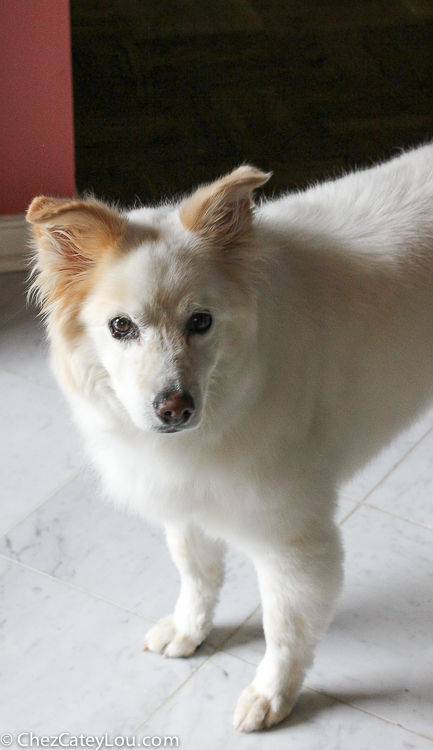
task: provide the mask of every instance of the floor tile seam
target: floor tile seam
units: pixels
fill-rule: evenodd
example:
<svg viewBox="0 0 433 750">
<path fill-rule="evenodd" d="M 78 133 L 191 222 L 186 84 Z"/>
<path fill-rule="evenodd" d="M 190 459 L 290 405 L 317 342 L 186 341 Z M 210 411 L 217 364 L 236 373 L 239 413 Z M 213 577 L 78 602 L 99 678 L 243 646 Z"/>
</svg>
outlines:
<svg viewBox="0 0 433 750">
<path fill-rule="evenodd" d="M 330 698 L 336 702 L 340 703 L 374 717 L 387 723 L 396 726 L 423 738 L 433 741 L 433 736 L 431 737 L 400 723 L 393 721 L 350 702 L 337 697 L 331 693 L 309 686 L 307 681 L 303 686 L 303 688 Z M 257 667 L 259 663 L 251 661 L 240 655 L 232 653 L 228 651 L 222 650 L 224 654 L 239 660 L 253 667 Z"/>
<path fill-rule="evenodd" d="M 390 516 L 425 529 L 429 531 L 433 531 L 433 527 L 423 523 L 407 517 L 401 515 L 393 512 L 387 509 L 382 508 L 370 503 L 364 502 L 359 505 L 381 512 Z"/>
<path fill-rule="evenodd" d="M 385 717 L 337 697 L 325 691 L 314 688 L 304 683 L 303 688 L 310 691 L 331 699 L 335 702 L 341 704 L 372 717 L 389 725 L 394 726 L 422 738 L 433 742 L 433 737 L 429 736 L 398 722 L 389 719 Z M 185 681 L 169 696 L 165 699 L 161 705 L 133 732 L 131 736 L 136 736 L 180 691 L 217 653 L 223 653 L 228 656 L 243 662 L 250 666 L 257 667 L 257 664 L 235 654 L 220 649 L 209 655 Z"/>
<path fill-rule="evenodd" d="M 174 696 L 179 692 L 190 679 L 196 675 L 198 671 L 204 667 L 216 654 L 223 653 L 226 655 L 231 656 L 233 655 L 226 652 L 222 648 L 226 642 L 236 634 L 240 628 L 244 626 L 249 619 L 257 612 L 260 607 L 259 603 L 256 608 L 247 616 L 219 646 L 214 646 L 207 644 L 213 649 L 213 653 L 208 656 L 188 678 L 169 696 L 167 698 L 134 732 L 131 736 L 136 736 L 138 732 L 142 730 L 161 709 L 171 701 Z"/>
<path fill-rule="evenodd" d="M 426 735 L 420 732 L 398 722 L 394 721 L 372 711 L 370 711 L 355 704 L 335 696 L 331 693 L 312 687 L 305 683 L 303 687 L 311 691 L 332 699 L 338 703 L 340 703 L 384 722 L 393 726 L 400 728 L 413 734 L 433 742 L 433 736 Z"/>
<path fill-rule="evenodd" d="M 355 507 L 350 510 L 338 524 L 339 527 L 344 523 L 360 508 L 371 508 L 374 510 L 379 510 L 383 513 L 386 513 L 394 518 L 398 518 L 402 521 L 406 521 L 429 531 L 433 531 L 433 527 L 409 517 L 403 516 L 398 513 L 394 513 L 386 508 L 382 508 L 378 505 L 374 505 L 374 503 L 367 502 L 369 495 L 368 493 L 363 500 L 356 500 L 348 495 L 340 494 L 349 500 L 351 500 L 356 503 Z M 375 486 L 379 488 L 380 482 Z"/>
<path fill-rule="evenodd" d="M 255 662 L 237 654 L 233 653 L 228 650 L 222 649 L 221 648 L 219 652 L 239 660 L 247 664 L 256 668 L 258 667 L 258 662 Z"/>
<path fill-rule="evenodd" d="M 38 503 L 18 520 L 11 525 L 6 531 L 0 533 L 0 540 L 10 533 L 24 521 L 58 493 L 66 487 L 84 471 L 89 464 L 87 460 L 83 465 L 79 467 L 76 471 L 65 480 L 47 495 Z"/>
<path fill-rule="evenodd" d="M 113 607 L 137 616 L 151 624 L 156 624 L 156 620 L 145 615 L 143 613 L 125 606 L 119 603 L 104 597 L 63 579 L 59 578 L 7 555 L 0 553 L 0 559 L 1 559 L 14 564 L 59 584 L 67 587 L 77 592 L 85 595 L 89 597 L 105 603 Z"/>
<path fill-rule="evenodd" d="M 381 478 L 362 498 L 359 502 L 364 503 L 367 499 L 396 469 L 422 442 L 433 430 L 433 425 L 403 454 L 398 460 Z"/>
<path fill-rule="evenodd" d="M 47 389 L 53 392 L 59 391 L 55 385 L 50 385 L 41 381 L 10 369 L 11 368 L 0 367 L 1 371 L 14 376 L 18 378 Z"/>
<path fill-rule="evenodd" d="M 364 500 L 362 501 L 358 501 L 355 507 L 350 510 L 342 520 L 338 522 L 338 526 L 342 526 L 354 513 L 362 507 L 369 508 L 376 510 L 398 519 L 428 530 L 429 531 L 433 531 L 433 526 L 429 525 L 394 512 Z"/>
<path fill-rule="evenodd" d="M 141 730 L 145 728 L 154 717 L 175 697 L 192 678 L 196 676 L 199 671 L 214 657 L 217 652 L 218 651 L 214 650 L 194 671 L 165 699 L 162 704 L 149 715 L 144 722 L 141 723 L 135 731 L 131 733 L 130 737 L 135 737 Z"/>
<path fill-rule="evenodd" d="M 163 702 L 135 731 L 132 736 L 134 736 L 149 723 L 152 718 L 183 688 L 186 683 L 218 653 L 223 653 L 231 657 L 242 661 L 252 666 L 258 666 L 253 662 L 251 662 L 242 657 L 224 650 L 223 646 L 254 614 L 258 609 L 260 604 L 233 632 L 219 647 L 209 646 L 214 650 Z M 81 588 L 71 583 L 55 577 L 47 573 L 0 553 L 0 558 L 17 565 L 74 590 L 122 610 L 130 613 L 150 622 L 155 622 L 137 611 L 124 606 Z M 385 722 L 403 729 L 411 733 L 426 739 L 433 741 L 433 737 L 428 736 L 402 724 L 392 721 L 380 715 L 337 697 L 329 693 L 311 687 L 306 684 L 305 688 L 326 696 L 334 700 Z"/>
<path fill-rule="evenodd" d="M 337 525 L 340 527 L 363 505 L 363 501 L 353 501 L 356 502 L 356 503 L 355 507 L 351 509 L 341 521 L 339 521 Z"/>
<path fill-rule="evenodd" d="M 343 491 L 338 490 L 338 497 L 340 497 L 353 502 L 357 503 L 362 502 L 362 501 L 350 495 Z"/>
<path fill-rule="evenodd" d="M 224 651 L 224 647 L 227 642 L 236 635 L 236 634 L 260 608 L 261 604 L 259 603 L 255 608 L 240 624 L 236 626 L 233 630 L 219 645 L 220 646 L 215 646 L 216 651 Z"/>
</svg>

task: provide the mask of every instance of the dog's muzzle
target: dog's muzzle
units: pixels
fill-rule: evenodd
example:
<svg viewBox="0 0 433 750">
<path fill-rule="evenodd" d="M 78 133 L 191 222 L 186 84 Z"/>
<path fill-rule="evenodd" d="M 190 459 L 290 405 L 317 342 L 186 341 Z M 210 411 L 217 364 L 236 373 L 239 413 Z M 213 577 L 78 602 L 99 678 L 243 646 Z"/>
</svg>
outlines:
<svg viewBox="0 0 433 750">
<path fill-rule="evenodd" d="M 154 410 L 161 424 L 159 430 L 163 432 L 175 432 L 184 428 L 190 421 L 195 410 L 194 400 L 189 392 L 177 391 L 166 391 L 159 394 L 153 403 Z"/>
</svg>

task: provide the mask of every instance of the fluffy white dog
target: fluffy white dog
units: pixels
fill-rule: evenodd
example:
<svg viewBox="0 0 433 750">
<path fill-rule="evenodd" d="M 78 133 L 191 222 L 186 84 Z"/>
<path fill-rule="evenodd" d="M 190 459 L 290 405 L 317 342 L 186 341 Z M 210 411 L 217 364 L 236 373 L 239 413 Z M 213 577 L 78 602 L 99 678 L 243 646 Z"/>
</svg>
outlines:
<svg viewBox="0 0 433 750">
<path fill-rule="evenodd" d="M 250 196 L 271 176 L 245 165 L 177 203 L 123 212 L 91 198 L 71 200 L 37 197 L 28 209 L 36 244 L 34 288 L 45 311 L 56 372 L 107 490 L 117 503 L 166 524 L 168 545 L 181 576 L 181 593 L 173 613 L 159 622 L 146 634 L 146 648 L 175 657 L 190 655 L 208 635 L 223 576 L 223 558 L 226 541 L 248 553 L 256 566 L 262 599 L 266 652 L 252 683 L 240 694 L 234 725 L 245 732 L 271 726 L 288 715 L 296 701 L 317 640 L 330 621 L 342 578 L 342 550 L 334 516 L 337 487 L 414 419 L 433 398 L 433 145 L 403 154 L 385 164 L 254 206 Z"/>
</svg>

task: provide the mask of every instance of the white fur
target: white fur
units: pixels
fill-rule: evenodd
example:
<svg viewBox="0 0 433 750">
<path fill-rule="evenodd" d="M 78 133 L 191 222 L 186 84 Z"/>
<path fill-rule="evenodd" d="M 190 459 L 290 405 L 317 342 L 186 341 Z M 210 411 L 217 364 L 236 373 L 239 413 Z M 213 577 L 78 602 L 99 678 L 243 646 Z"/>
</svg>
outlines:
<svg viewBox="0 0 433 750">
<path fill-rule="evenodd" d="M 257 257 L 244 279 L 249 292 L 243 295 L 212 260 L 212 251 L 200 252 L 200 239 L 180 223 L 179 205 L 131 211 L 126 217 L 131 224 L 157 228 L 160 238 L 144 242 L 114 263 L 86 297 L 80 312 L 84 330 L 72 353 L 53 329 L 53 348 L 60 379 L 108 492 L 119 505 L 168 525 L 168 545 L 181 576 L 181 594 L 173 614 L 153 627 L 146 636 L 146 648 L 174 656 L 188 656 L 208 635 L 223 576 L 223 554 L 226 541 L 249 553 L 258 571 L 267 651 L 253 682 L 240 696 L 234 724 L 245 732 L 268 726 L 286 717 L 295 703 L 317 639 L 329 623 L 341 582 L 342 551 L 334 517 L 337 487 L 414 419 L 433 397 L 433 146 L 425 146 L 377 167 L 264 203 L 255 211 L 251 242 Z M 155 432 L 154 395 L 172 383 L 192 391 L 197 407 L 191 429 L 170 435 Z M 178 335 L 184 320 L 196 309 L 210 310 L 215 321 L 210 331 L 187 342 Z M 112 339 L 106 321 L 122 313 L 140 322 L 141 339 L 127 344 Z M 61 361 L 66 357 L 75 375 L 75 387 L 63 377 Z M 161 291 L 169 302 L 159 308 Z"/>
</svg>

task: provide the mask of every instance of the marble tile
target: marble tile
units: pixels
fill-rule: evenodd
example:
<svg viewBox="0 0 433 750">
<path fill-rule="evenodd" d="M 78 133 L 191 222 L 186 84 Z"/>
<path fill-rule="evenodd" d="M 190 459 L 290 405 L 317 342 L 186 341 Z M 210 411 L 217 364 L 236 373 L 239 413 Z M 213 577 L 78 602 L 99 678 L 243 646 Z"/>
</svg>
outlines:
<svg viewBox="0 0 433 750">
<path fill-rule="evenodd" d="M 343 525 L 346 553 L 346 583 L 334 623 L 320 645 L 313 669 L 307 677 L 308 684 L 336 696 L 433 738 L 433 537 L 433 532 L 362 506 Z"/>
<path fill-rule="evenodd" d="M 60 395 L 55 391 L 0 370 L 0 420 L 4 428 L 0 437 L 0 449 L 2 457 L 2 489 L 0 501 L 0 534 L 4 532 L 69 478 L 86 462 L 80 441 L 71 424 L 66 405 Z"/>
<path fill-rule="evenodd" d="M 50 369 L 48 347 L 44 327 L 41 320 L 36 319 L 33 311 L 24 311 L 21 315 L 7 322 L 6 326 L 2 323 L 4 327 L 0 336 L 0 368 L 50 388 L 57 388 L 54 376 Z"/>
<path fill-rule="evenodd" d="M 262 610 L 260 606 L 248 619 L 242 627 L 223 645 L 222 650 L 227 653 L 242 659 L 253 665 L 257 666 L 265 654 L 265 643 L 262 622 Z"/>
<path fill-rule="evenodd" d="M 346 554 L 346 580 L 333 623 L 317 647 L 315 661 L 306 678 L 306 685 L 315 688 L 415 731 L 433 738 L 433 644 L 432 633 L 433 611 L 433 532 L 366 507 L 360 507 L 343 525 Z M 261 660 L 265 648 L 261 626 L 260 610 L 225 644 L 224 650 L 255 665 Z"/>
<path fill-rule="evenodd" d="M 433 408 L 426 412 L 407 430 L 402 433 L 393 441 L 391 445 L 382 451 L 364 468 L 349 481 L 341 487 L 341 493 L 357 501 L 363 500 L 373 489 L 396 465 L 433 426 Z"/>
<path fill-rule="evenodd" d="M 143 618 L 74 590 L 65 585 L 15 564 L 0 559 L 2 614 L 0 661 L 1 680 L 0 699 L 1 730 L 13 734 L 30 731 L 37 735 L 63 732 L 93 734 L 127 735 L 149 717 L 203 662 L 213 651 L 206 646 L 189 659 L 164 659 L 159 655 L 141 651 L 142 635 L 148 623 Z"/>
<path fill-rule="evenodd" d="M 246 660 L 253 664 L 257 665 L 263 657 L 265 650 L 265 644 L 262 623 L 262 611 L 260 606 L 248 619 L 245 623 L 226 643 L 223 647 L 223 650 Z M 357 502 L 340 495 L 336 518 L 338 524 L 346 523 L 346 519 L 359 505 Z"/>
<path fill-rule="evenodd" d="M 429 433 L 403 460 L 369 496 L 367 502 L 408 519 L 413 520 L 426 525 L 433 529 L 433 433 Z"/>
<path fill-rule="evenodd" d="M 168 553 L 162 529 L 148 525 L 141 519 L 123 514 L 98 497 L 99 489 L 97 481 L 90 470 L 86 470 L 15 528 L 0 541 L 0 551 L 5 554 L 52 575 L 56 576 L 156 620 L 172 612 L 179 590 L 179 577 Z M 227 562 L 227 573 L 216 614 L 215 625 L 208 642 L 217 645 L 223 642 L 251 613 L 260 601 L 255 572 L 250 562 L 239 554 L 229 551 Z"/>
<path fill-rule="evenodd" d="M 336 518 L 342 525 L 346 548 L 346 582 L 332 626 L 318 646 L 316 659 L 305 684 L 329 695 L 306 689 L 292 717 L 270 733 L 242 736 L 232 730 L 231 721 L 238 694 L 251 679 L 264 651 L 258 590 L 254 570 L 248 560 L 233 552 L 228 553 L 227 578 L 217 612 L 215 629 L 197 655 L 187 660 L 162 660 L 160 656 L 141 652 L 143 636 L 151 622 L 171 612 L 178 593 L 178 576 L 165 545 L 163 532 L 139 519 L 123 515 L 99 498 L 99 484 L 90 471 L 72 478 L 85 461 L 81 440 L 71 425 L 66 405 L 53 386 L 42 325 L 25 305 L 24 273 L 0 275 L 0 353 L 2 488 L 0 503 L 0 534 L 18 523 L 0 542 L 1 553 L 54 576 L 54 580 L 4 559 L 0 560 L 0 594 L 3 600 L 0 696 L 1 731 L 52 733 L 62 731 L 127 735 L 151 718 L 139 736 L 177 735 L 187 750 L 231 748 L 307 748 L 311 750 L 433 749 L 433 531 L 390 516 L 390 512 L 433 527 L 430 498 L 433 445 L 433 410 L 426 414 L 343 489 Z M 367 502 L 388 512 L 357 504 L 368 495 Z M 90 595 L 65 585 L 62 580 L 88 591 Z M 210 657 L 213 645 L 225 649 Z"/>
<path fill-rule="evenodd" d="M 56 387 L 54 378 L 48 362 L 48 347 L 43 323 L 38 316 L 36 306 L 28 304 L 26 296 L 28 287 L 27 272 L 0 274 L 0 368 L 31 379 L 37 382 L 50 387 Z"/>
<path fill-rule="evenodd" d="M 380 748 L 387 750 L 430 750 L 433 746 L 431 741 L 313 691 L 305 690 L 290 717 L 270 731 L 244 735 L 232 729 L 232 717 L 239 693 L 254 677 L 254 667 L 226 654 L 216 653 L 193 676 L 182 688 L 180 692 L 164 705 L 137 734 L 137 738 L 175 736 L 179 737 L 179 746 L 194 750 L 222 750 L 289 750 L 376 750 Z"/>
<path fill-rule="evenodd" d="M 344 496 L 345 495 L 340 494 L 338 502 L 336 517 L 336 523 L 341 524 L 352 511 L 358 506 L 358 502 L 349 498 Z"/>
</svg>

